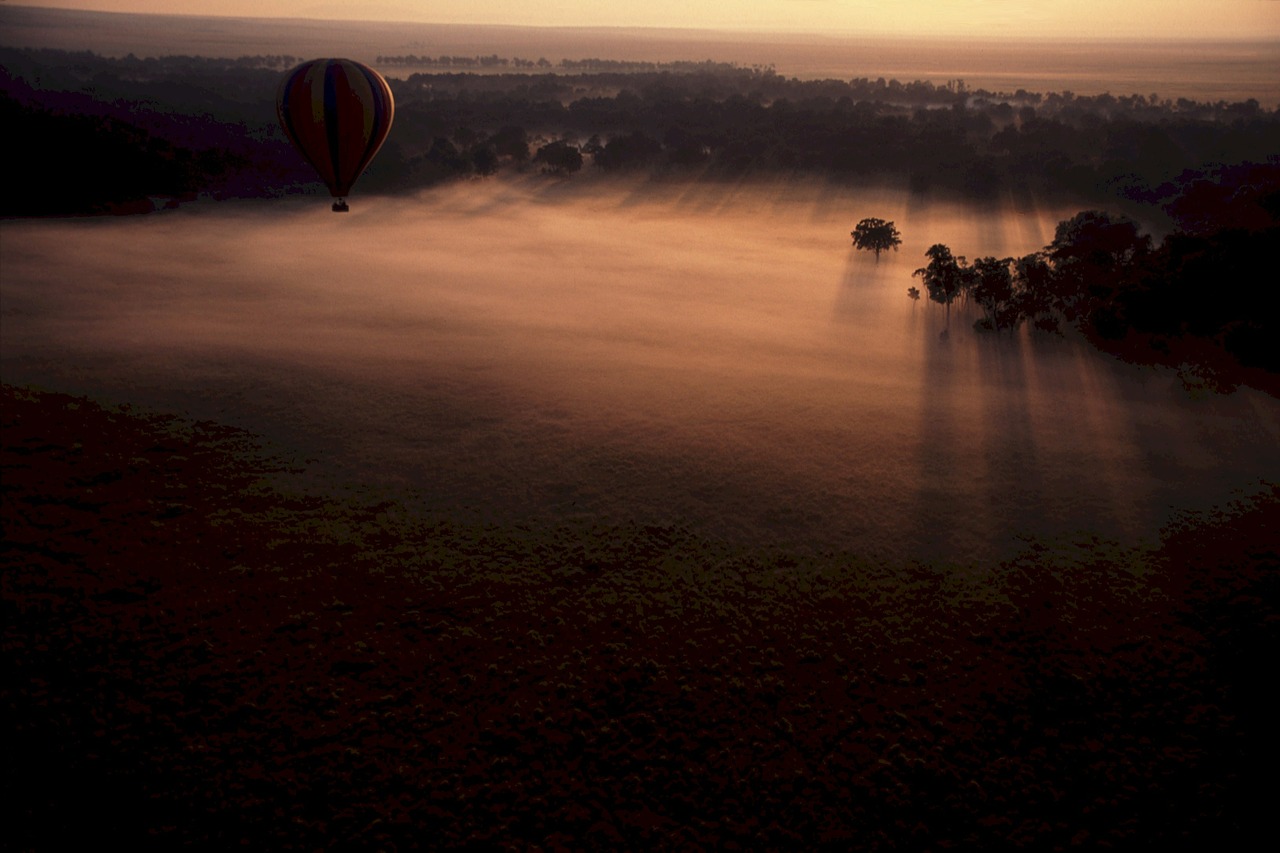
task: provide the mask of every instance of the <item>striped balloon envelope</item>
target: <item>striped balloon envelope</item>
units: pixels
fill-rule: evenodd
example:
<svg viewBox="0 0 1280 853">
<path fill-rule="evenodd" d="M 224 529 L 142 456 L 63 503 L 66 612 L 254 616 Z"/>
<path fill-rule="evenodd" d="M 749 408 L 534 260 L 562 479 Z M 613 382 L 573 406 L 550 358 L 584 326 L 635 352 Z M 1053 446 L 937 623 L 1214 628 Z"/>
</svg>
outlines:
<svg viewBox="0 0 1280 853">
<path fill-rule="evenodd" d="M 347 59 L 317 59 L 302 64 L 288 73 L 280 85 L 277 106 L 281 125 L 297 149 L 315 169 L 336 200 L 333 206 L 334 211 L 347 211 L 345 196 L 376 154 L 388 135 L 394 114 L 393 96 L 385 78 L 366 65 Z"/>
</svg>

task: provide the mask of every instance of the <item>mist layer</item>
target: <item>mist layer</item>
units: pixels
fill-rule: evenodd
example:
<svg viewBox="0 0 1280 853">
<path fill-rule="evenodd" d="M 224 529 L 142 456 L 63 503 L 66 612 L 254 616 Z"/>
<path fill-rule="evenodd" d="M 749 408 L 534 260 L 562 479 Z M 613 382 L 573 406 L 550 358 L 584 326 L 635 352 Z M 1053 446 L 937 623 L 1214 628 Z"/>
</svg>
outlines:
<svg viewBox="0 0 1280 853">
<path fill-rule="evenodd" d="M 1063 547 L 1101 539 L 1147 542 L 1182 511 L 1209 509 L 1280 478 L 1280 404 L 1248 390 L 1226 397 L 1189 395 L 1172 374 L 1121 365 L 1071 341 L 1033 335 L 977 336 L 961 310 L 946 337 L 943 309 L 905 297 L 926 247 L 941 241 L 971 255 L 1033 252 L 1073 210 L 1008 205 L 980 210 L 929 203 L 902 194 L 787 184 L 716 188 L 537 180 L 471 182 L 411 199 L 355 198 L 351 214 L 335 217 L 319 199 L 200 206 L 130 219 L 4 222 L 2 379 L 174 409 L 249 428 L 307 460 L 314 481 L 397 492 L 435 511 L 465 513 L 501 523 L 675 524 L 746 546 L 848 551 L 879 558 L 979 563 L 1009 555 L 1036 539 Z M 878 261 L 849 247 L 848 230 L 864 215 L 896 220 L 905 244 Z"/>
</svg>

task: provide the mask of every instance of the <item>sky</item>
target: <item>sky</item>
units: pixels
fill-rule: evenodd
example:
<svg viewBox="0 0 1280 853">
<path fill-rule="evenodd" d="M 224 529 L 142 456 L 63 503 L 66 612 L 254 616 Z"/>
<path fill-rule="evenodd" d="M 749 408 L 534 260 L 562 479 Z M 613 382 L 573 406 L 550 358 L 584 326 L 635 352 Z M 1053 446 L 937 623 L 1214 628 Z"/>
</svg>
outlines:
<svg viewBox="0 0 1280 853">
<path fill-rule="evenodd" d="M 19 5 L 125 12 L 262 17 L 287 17 L 541 26 L 619 26 L 913 35 L 1052 37 L 1280 38 L 1280 0 L 981 0 L 716 0 L 537 0 L 429 0 L 370 0 L 358 3 L 329 0 L 23 0 Z"/>
</svg>

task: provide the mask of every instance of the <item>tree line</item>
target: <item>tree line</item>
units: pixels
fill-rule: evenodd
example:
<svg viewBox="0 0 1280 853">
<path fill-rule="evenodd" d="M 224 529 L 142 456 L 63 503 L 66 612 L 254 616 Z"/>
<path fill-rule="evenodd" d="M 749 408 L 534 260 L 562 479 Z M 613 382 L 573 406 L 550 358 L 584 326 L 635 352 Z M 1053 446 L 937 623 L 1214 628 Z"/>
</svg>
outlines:
<svg viewBox="0 0 1280 853">
<path fill-rule="evenodd" d="M 1263 108 L 1257 101 L 1204 103 L 1142 95 L 1082 97 L 1069 93 L 989 92 L 952 79 L 941 84 L 865 78 L 801 81 L 764 69 L 695 61 L 662 70 L 543 73 L 421 73 L 390 80 L 397 104 L 396 122 L 386 146 L 360 185 L 364 191 L 409 192 L 441 181 L 488 175 L 505 170 L 539 170 L 562 176 L 589 170 L 645 172 L 684 179 L 735 180 L 754 174 L 803 174 L 843 183 L 892 182 L 925 192 L 981 201 L 1013 193 L 1105 203 L 1171 225 L 1166 213 L 1194 174 L 1204 176 L 1222 165 L 1274 162 L 1280 149 L 1280 111 Z M 93 54 L 0 48 L 0 95 L 8 99 L 6 109 L 27 128 L 17 143 L 33 162 L 55 175 L 73 156 L 56 140 L 73 132 L 86 144 L 122 129 L 154 140 L 124 173 L 134 184 L 133 200 L 172 191 L 171 159 L 206 164 L 185 170 L 181 193 L 204 192 L 216 196 L 271 196 L 314 185 L 314 177 L 284 140 L 273 111 L 283 55 L 221 60 L 188 57 L 107 59 Z M 85 183 L 68 191 L 52 208 L 72 212 L 112 208 L 130 201 L 126 180 L 105 195 L 101 184 Z M 53 204 L 34 191 L 5 200 L 11 213 Z"/>
<path fill-rule="evenodd" d="M 374 63 L 377 67 L 506 69 L 571 72 L 621 72 L 625 73 L 667 71 L 683 72 L 696 71 L 730 72 L 741 68 L 737 63 L 708 60 L 698 61 L 683 60 L 663 61 L 622 60 L 593 57 L 578 59 L 562 58 L 554 62 L 542 56 L 535 60 L 521 57 L 501 57 L 496 54 L 484 55 L 443 55 L 398 54 L 376 56 Z M 761 73 L 772 72 L 772 67 L 752 66 L 752 70 Z"/>
</svg>

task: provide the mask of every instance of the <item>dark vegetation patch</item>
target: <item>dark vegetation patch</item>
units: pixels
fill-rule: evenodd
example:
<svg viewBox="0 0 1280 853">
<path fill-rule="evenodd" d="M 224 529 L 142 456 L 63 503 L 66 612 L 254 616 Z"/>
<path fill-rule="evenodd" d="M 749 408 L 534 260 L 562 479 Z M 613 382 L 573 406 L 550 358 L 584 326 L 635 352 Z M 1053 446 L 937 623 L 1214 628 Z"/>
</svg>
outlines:
<svg viewBox="0 0 1280 853">
<path fill-rule="evenodd" d="M 955 301 L 976 303 L 983 311 L 974 328 L 984 332 L 1012 331 L 1025 322 L 1043 331 L 1073 328 L 1098 347 L 1134 362 L 1161 364 L 1181 370 L 1187 383 L 1213 391 L 1231 390 L 1245 382 L 1274 395 L 1280 392 L 1280 316 L 1272 309 L 1268 283 L 1274 275 L 1274 251 L 1280 243 L 1280 165 L 1249 165 L 1217 170 L 1213 183 L 1198 179 L 1170 205 L 1179 227 L 1157 242 L 1129 217 L 1098 210 L 1083 211 L 1057 225 L 1053 242 L 1038 251 L 1019 258 L 981 257 L 971 262 L 940 243 L 926 251 L 927 265 L 915 271 L 931 300 L 950 308 Z M 906 294 L 918 300 L 920 291 L 912 286 Z"/>
<path fill-rule="evenodd" d="M 981 201 L 1006 197 L 1108 201 L 1159 214 L 1193 179 L 1220 165 L 1274 162 L 1280 147 L 1280 114 L 1255 101 L 1203 103 L 1148 94 L 1080 96 L 1069 93 L 971 91 L 962 81 L 796 80 L 766 68 L 687 62 L 658 65 L 584 60 L 517 73 L 434 71 L 391 80 L 397 115 L 388 142 L 360 184 L 360 191 L 405 192 L 445 180 L 539 167 L 535 152 L 552 145 L 548 170 L 563 175 L 577 170 L 571 149 L 600 171 L 732 181 L 749 175 L 802 174 L 847 183 L 890 180 L 924 192 Z M 275 118 L 276 88 L 292 57 L 262 56 L 228 60 L 185 57 L 107 59 L 88 53 L 0 48 L 0 84 L 6 112 L 28 128 L 14 137 L 31 174 L 5 194 L 5 215 L 132 210 L 149 196 L 274 196 L 314 184 L 315 178 L 286 142 Z M 134 186 L 87 179 L 108 161 L 93 150 L 95 140 L 110 150 L 121 133 L 144 134 L 140 153 L 117 168 Z M 65 175 L 67 185 L 51 200 L 47 186 Z M 78 139 L 81 165 L 66 140 Z"/>
<path fill-rule="evenodd" d="M 55 848 L 86 826 L 128 846 L 403 847 L 804 848 L 908 849 L 1159 845 L 1176 839 L 1207 847 L 1250 838 L 1268 826 L 1277 711 L 1268 683 L 1277 650 L 1278 491 L 1217 516 L 1183 518 L 1151 552 L 1083 542 L 1068 553 L 1033 545 L 1022 557 L 981 575 L 956 567 L 869 565 L 851 556 L 745 552 L 671 528 L 554 529 L 474 526 L 386 501 L 365 504 L 294 494 L 273 484 L 274 464 L 247 435 L 220 426 L 97 406 L 82 398 L 4 387 L 2 523 L 8 839 L 15 849 Z"/>
</svg>

